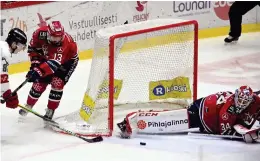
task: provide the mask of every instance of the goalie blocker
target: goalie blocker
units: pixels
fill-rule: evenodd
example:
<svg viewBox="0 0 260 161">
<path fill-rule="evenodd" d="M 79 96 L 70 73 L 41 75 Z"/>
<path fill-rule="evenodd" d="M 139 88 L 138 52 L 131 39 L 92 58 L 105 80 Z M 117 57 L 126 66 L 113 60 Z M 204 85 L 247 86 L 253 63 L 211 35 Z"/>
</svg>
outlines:
<svg viewBox="0 0 260 161">
<path fill-rule="evenodd" d="M 120 134 L 122 138 L 130 138 L 134 134 L 138 133 L 159 134 L 173 133 L 186 131 L 193 128 L 199 128 L 200 132 L 212 134 L 225 135 L 234 135 L 243 137 L 246 142 L 252 142 L 260 138 L 259 134 L 259 130 L 250 131 L 249 133 L 242 132 L 236 127 L 243 127 L 246 129 L 251 129 L 255 122 L 260 120 L 260 106 L 258 106 L 260 102 L 260 97 L 253 93 L 251 88 L 247 86 L 242 86 L 233 93 L 231 92 L 221 92 L 204 97 L 196 100 L 185 109 L 164 111 L 141 111 L 129 113 L 123 121 L 117 124 L 121 131 Z"/>
</svg>

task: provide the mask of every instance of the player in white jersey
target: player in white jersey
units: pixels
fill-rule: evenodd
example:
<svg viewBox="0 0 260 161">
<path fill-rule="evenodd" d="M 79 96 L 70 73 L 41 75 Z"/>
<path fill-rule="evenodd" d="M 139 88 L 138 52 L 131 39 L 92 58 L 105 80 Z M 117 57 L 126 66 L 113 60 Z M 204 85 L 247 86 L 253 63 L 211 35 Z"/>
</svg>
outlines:
<svg viewBox="0 0 260 161">
<path fill-rule="evenodd" d="M 20 29 L 18 28 L 14 28 L 10 30 L 7 37 L 5 41 L 0 41 L 0 45 L 1 51 L 0 50 L 1 58 L 0 70 L 1 74 L 1 101 L 3 98 L 6 102 L 6 107 L 11 108 L 15 108 L 17 107 L 19 102 L 17 94 L 10 94 L 12 93 L 9 87 L 8 64 L 9 66 L 12 54 L 16 54 L 26 48 L 27 38 L 26 34 Z"/>
</svg>

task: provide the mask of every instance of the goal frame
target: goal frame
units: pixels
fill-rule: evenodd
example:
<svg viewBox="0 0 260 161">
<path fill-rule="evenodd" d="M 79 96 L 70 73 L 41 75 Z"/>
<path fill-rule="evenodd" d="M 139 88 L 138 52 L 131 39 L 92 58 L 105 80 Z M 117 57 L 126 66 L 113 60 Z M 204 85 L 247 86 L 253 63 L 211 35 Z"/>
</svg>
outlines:
<svg viewBox="0 0 260 161">
<path fill-rule="evenodd" d="M 109 38 L 109 88 L 108 109 L 108 127 L 109 133 L 101 136 L 108 136 L 108 137 L 112 136 L 114 128 L 114 92 L 113 94 L 114 88 L 114 68 L 115 44 L 115 40 L 119 38 L 123 38 L 124 37 L 137 35 L 155 31 L 157 31 L 172 28 L 190 25 L 194 25 L 194 53 L 193 74 L 193 100 L 197 100 L 197 89 L 198 69 L 198 22 L 195 20 L 191 20 L 189 21 L 181 22 L 163 26 L 156 27 L 140 30 L 118 34 L 114 35 Z"/>
</svg>

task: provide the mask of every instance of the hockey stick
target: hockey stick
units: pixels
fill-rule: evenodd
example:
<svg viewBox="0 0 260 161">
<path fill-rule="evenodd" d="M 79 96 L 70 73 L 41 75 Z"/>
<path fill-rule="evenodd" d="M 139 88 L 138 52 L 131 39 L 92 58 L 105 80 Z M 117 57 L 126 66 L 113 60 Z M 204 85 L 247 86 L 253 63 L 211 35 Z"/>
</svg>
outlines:
<svg viewBox="0 0 260 161">
<path fill-rule="evenodd" d="M 1 100 L 1 102 L 3 105 L 6 101 L 7 100 L 16 93 L 28 82 L 30 78 L 28 78 L 30 77 L 26 78 L 24 82 L 17 87 L 7 98 L 8 99 Z"/>
<path fill-rule="evenodd" d="M 31 109 L 25 107 L 21 105 L 17 105 L 21 108 L 41 118 L 45 121 L 47 121 L 49 124 L 50 125 L 64 132 L 76 137 L 81 139 L 89 143 L 92 143 L 99 142 L 103 141 L 103 138 L 100 136 L 93 138 L 86 138 L 79 135 L 78 134 L 68 130 L 61 127 L 60 127 L 58 123 L 50 119 L 46 118 L 40 114 L 36 112 Z"/>
<path fill-rule="evenodd" d="M 241 136 L 226 135 L 222 135 L 212 134 L 199 133 L 189 132 L 188 135 L 194 137 L 199 137 L 199 138 L 203 137 L 207 137 L 210 138 L 208 137 L 215 138 L 220 138 L 233 139 L 237 139 L 241 140 L 242 139 L 243 141 L 243 137 Z"/>
</svg>

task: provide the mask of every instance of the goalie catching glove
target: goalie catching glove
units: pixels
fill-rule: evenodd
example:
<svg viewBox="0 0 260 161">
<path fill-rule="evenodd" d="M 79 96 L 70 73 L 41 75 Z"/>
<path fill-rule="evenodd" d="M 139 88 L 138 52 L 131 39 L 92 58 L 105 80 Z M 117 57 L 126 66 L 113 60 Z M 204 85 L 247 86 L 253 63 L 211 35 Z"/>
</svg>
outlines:
<svg viewBox="0 0 260 161">
<path fill-rule="evenodd" d="M 239 132 L 240 136 L 241 134 L 243 138 L 246 143 L 251 143 L 259 139 L 260 139 L 260 129 L 259 127 L 255 128 L 249 129 L 246 128 L 241 125 L 237 124 L 239 125 L 235 125 L 234 128 L 238 134 Z"/>
</svg>

